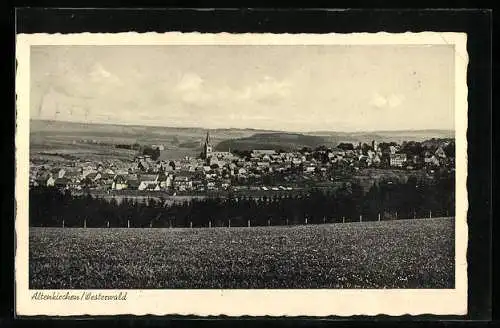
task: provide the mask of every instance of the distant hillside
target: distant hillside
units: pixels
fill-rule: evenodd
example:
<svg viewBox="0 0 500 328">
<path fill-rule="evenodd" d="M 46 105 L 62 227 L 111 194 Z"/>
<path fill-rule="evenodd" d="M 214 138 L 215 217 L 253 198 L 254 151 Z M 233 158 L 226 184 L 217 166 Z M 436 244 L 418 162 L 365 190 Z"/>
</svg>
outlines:
<svg viewBox="0 0 500 328">
<path fill-rule="evenodd" d="M 370 144 L 374 139 L 378 142 L 392 142 L 401 143 L 404 141 L 415 141 L 422 142 L 432 138 L 441 139 L 454 139 L 454 131 L 438 130 L 424 130 L 420 131 L 391 131 L 369 132 L 323 132 L 325 131 L 304 133 L 305 134 L 280 132 L 278 133 L 258 133 L 251 136 L 229 140 L 222 141 L 214 148 L 219 151 L 226 151 L 229 149 L 248 150 L 257 149 L 292 150 L 304 147 L 314 148 L 323 145 L 327 147 L 334 147 L 342 142 L 346 142 L 356 144 L 360 142 Z"/>
<path fill-rule="evenodd" d="M 81 153 L 84 149 L 86 153 L 110 153 L 109 149 L 118 144 L 131 144 L 138 143 L 142 145 L 162 144 L 165 150 L 161 152 L 161 159 L 171 159 L 182 158 L 186 156 L 197 156 L 200 152 L 208 129 L 198 128 L 186 128 L 108 124 L 92 124 L 58 121 L 30 120 L 30 152 L 35 153 L 45 152 L 49 150 L 56 153 Z M 224 140 L 241 138 L 265 131 L 248 129 L 209 129 L 211 139 L 214 144 Z M 133 154 L 128 156 L 132 158 Z"/>
<path fill-rule="evenodd" d="M 249 137 L 227 140 L 221 142 L 214 148 L 218 151 L 226 151 L 230 148 L 242 151 L 244 150 L 261 149 L 272 149 L 277 150 L 281 149 L 287 151 L 305 147 L 314 148 L 321 145 L 332 146 L 329 142 L 322 137 L 301 134 L 280 132 L 281 133 L 259 133 Z"/>
<path fill-rule="evenodd" d="M 71 143 L 83 140 L 94 140 L 104 143 L 111 143 L 130 144 L 134 143 L 147 144 L 161 144 L 178 148 L 192 149 L 201 147 L 207 133 L 207 129 L 199 128 L 184 128 L 152 126 L 121 125 L 113 124 L 92 124 L 57 121 L 31 120 L 30 125 L 30 140 L 31 144 L 42 145 L 54 143 Z M 262 130 L 242 129 L 209 129 L 212 142 L 216 143 L 224 140 L 251 136 L 256 133 L 266 132 Z"/>
<path fill-rule="evenodd" d="M 373 140 L 380 142 L 392 142 L 401 143 L 404 141 L 416 141 L 421 142 L 433 138 L 441 139 L 454 138 L 455 136 L 455 132 L 450 130 L 404 130 L 402 131 L 384 131 L 362 132 L 339 132 L 319 131 L 304 133 L 307 135 L 311 135 L 320 136 L 332 143 L 338 144 L 339 142 L 364 143 L 369 143 Z"/>
<path fill-rule="evenodd" d="M 77 147 L 84 148 L 91 147 L 84 142 L 94 141 L 103 144 L 130 144 L 137 143 L 145 145 L 158 144 L 163 144 L 166 150 L 162 152 L 162 158 L 176 158 L 186 156 L 197 156 L 201 150 L 208 129 L 210 133 L 211 140 L 217 150 L 226 152 L 229 148 L 242 150 L 261 149 L 277 149 L 290 150 L 305 147 L 313 148 L 322 145 L 329 147 L 335 147 L 339 142 L 364 143 L 369 143 L 373 140 L 380 142 L 424 141 L 434 138 L 439 139 L 454 138 L 454 132 L 442 130 L 400 131 L 355 132 L 339 132 L 321 131 L 302 133 L 271 131 L 252 129 L 211 129 L 131 125 L 107 124 L 94 124 L 58 121 L 30 120 L 30 146 L 31 150 L 43 151 L 48 149 L 74 152 Z"/>
</svg>

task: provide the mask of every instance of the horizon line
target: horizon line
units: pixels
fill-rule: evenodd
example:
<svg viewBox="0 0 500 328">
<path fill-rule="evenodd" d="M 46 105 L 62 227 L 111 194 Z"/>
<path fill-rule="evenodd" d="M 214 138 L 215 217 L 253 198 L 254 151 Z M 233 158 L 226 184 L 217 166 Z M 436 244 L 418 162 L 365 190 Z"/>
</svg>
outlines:
<svg viewBox="0 0 500 328">
<path fill-rule="evenodd" d="M 280 132 L 305 134 L 310 133 L 376 133 L 399 132 L 412 132 L 435 131 L 443 131 L 456 133 L 455 129 L 445 128 L 410 129 L 386 130 L 388 129 L 380 130 L 325 130 L 327 129 L 302 131 L 294 130 L 276 130 L 260 128 L 255 128 L 247 127 L 243 128 L 233 127 L 213 127 L 211 128 L 199 126 L 175 126 L 159 125 L 155 123 L 151 124 L 144 123 L 140 124 L 136 123 L 114 122 L 110 123 L 105 121 L 102 122 L 82 121 L 77 120 L 73 121 L 56 119 L 36 118 L 30 118 L 30 121 L 61 122 L 60 123 L 86 124 L 93 125 L 112 125 L 119 126 L 142 127 L 185 129 L 219 130 L 253 130 L 269 132 Z"/>
</svg>

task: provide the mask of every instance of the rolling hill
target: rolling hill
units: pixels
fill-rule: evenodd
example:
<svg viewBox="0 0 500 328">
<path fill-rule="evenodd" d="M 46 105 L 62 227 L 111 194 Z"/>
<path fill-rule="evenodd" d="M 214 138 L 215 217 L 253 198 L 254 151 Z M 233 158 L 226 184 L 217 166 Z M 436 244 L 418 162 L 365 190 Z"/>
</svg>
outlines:
<svg viewBox="0 0 500 328">
<path fill-rule="evenodd" d="M 227 140 L 220 142 L 215 149 L 219 151 L 226 151 L 230 148 L 233 149 L 237 149 L 241 151 L 245 150 L 260 149 L 269 149 L 290 151 L 296 149 L 305 147 L 314 148 L 321 145 L 334 146 L 322 137 L 292 133 L 288 133 L 280 132 L 278 133 L 261 133 L 255 134 L 249 137 Z"/>
<path fill-rule="evenodd" d="M 178 158 L 186 156 L 196 156 L 200 153 L 207 131 L 210 132 L 211 140 L 217 151 L 226 151 L 230 148 L 239 150 L 262 149 L 276 149 L 289 150 L 307 147 L 313 148 L 322 145 L 329 147 L 333 147 L 341 142 L 361 143 L 369 143 L 373 140 L 380 142 L 401 142 L 407 140 L 422 141 L 434 138 L 454 138 L 454 131 L 438 130 L 393 131 L 361 132 L 340 132 L 322 131 L 299 133 L 261 130 L 255 129 L 236 129 L 232 128 L 214 129 L 171 127 L 106 124 L 94 124 L 58 121 L 30 120 L 30 152 L 43 152 L 49 150 L 56 153 L 70 153 L 85 149 L 86 153 L 94 151 L 104 153 L 108 152 L 115 144 L 163 144 L 166 150 L 162 152 L 162 158 Z M 130 153 L 123 156 L 131 157 Z"/>
</svg>

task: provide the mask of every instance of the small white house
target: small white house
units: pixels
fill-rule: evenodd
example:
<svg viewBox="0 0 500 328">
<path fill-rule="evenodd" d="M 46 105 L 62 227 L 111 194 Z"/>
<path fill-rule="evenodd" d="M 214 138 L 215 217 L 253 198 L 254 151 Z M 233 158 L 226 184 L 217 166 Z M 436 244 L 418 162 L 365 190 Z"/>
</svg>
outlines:
<svg viewBox="0 0 500 328">
<path fill-rule="evenodd" d="M 55 181 L 56 179 L 52 176 L 50 176 L 47 180 L 47 186 L 49 187 L 53 187 L 55 185 Z"/>
</svg>

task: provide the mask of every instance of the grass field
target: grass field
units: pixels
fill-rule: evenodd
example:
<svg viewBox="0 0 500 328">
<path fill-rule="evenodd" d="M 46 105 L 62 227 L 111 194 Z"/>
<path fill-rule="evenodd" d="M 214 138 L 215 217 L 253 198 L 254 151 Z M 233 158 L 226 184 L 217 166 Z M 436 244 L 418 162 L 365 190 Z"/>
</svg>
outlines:
<svg viewBox="0 0 500 328">
<path fill-rule="evenodd" d="M 84 289 L 217 288 L 454 288 L 454 220 L 449 218 L 279 227 L 175 229 L 107 229 L 30 228 L 29 255 L 30 289 L 51 289 L 70 288 Z"/>
</svg>

